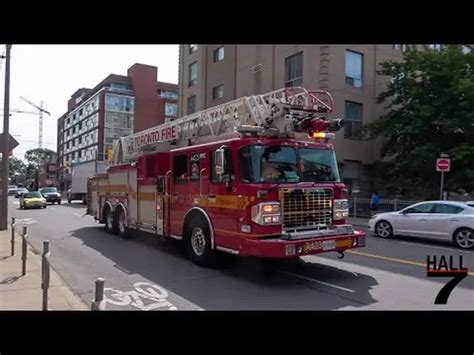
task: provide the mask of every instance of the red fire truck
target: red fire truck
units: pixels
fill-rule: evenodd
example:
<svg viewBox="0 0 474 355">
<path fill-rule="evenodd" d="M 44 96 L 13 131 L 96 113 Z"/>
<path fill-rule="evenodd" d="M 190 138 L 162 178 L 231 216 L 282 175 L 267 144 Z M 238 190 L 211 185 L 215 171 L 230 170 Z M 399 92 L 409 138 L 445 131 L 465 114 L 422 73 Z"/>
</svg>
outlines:
<svg viewBox="0 0 474 355">
<path fill-rule="evenodd" d="M 207 266 L 215 264 L 222 252 L 243 256 L 255 256 L 265 258 L 292 258 L 325 252 L 339 252 L 342 258 L 346 249 L 365 247 L 365 234 L 348 224 L 348 203 L 345 186 L 340 179 L 334 148 L 329 141 L 343 125 L 343 119 L 328 119 L 324 116 L 333 111 L 333 99 L 327 91 L 311 91 L 298 87 L 281 89 L 267 94 L 245 97 L 121 138 L 114 147 L 113 162 L 107 173 L 93 177 L 89 182 L 89 212 L 98 221 L 105 224 L 106 231 L 127 238 L 131 229 L 151 233 L 161 238 L 172 238 L 184 241 L 191 260 L 198 265 Z"/>
</svg>

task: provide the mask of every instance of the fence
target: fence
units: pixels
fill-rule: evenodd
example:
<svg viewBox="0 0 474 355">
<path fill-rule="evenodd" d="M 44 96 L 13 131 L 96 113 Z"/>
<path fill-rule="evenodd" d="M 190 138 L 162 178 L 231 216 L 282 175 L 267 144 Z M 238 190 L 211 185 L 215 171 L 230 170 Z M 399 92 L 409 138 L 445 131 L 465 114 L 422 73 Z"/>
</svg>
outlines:
<svg viewBox="0 0 474 355">
<path fill-rule="evenodd" d="M 349 213 L 350 217 L 359 218 L 370 218 L 370 198 L 361 198 L 355 197 L 349 199 Z M 420 201 L 421 200 L 411 200 L 389 199 L 380 199 L 380 203 L 377 212 L 389 212 L 398 211 Z"/>
</svg>

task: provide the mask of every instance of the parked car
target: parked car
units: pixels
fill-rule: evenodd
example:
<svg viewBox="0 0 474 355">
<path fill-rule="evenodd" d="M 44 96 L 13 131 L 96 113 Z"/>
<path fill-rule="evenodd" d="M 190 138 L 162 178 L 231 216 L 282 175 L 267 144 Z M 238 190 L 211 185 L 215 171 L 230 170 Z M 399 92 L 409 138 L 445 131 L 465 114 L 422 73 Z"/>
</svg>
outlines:
<svg viewBox="0 0 474 355">
<path fill-rule="evenodd" d="M 40 192 L 36 191 L 32 192 L 28 192 L 24 194 L 20 197 L 20 201 L 19 201 L 21 210 L 22 209 L 31 208 L 46 208 L 47 204 L 47 202 Z"/>
<path fill-rule="evenodd" d="M 39 191 L 47 201 L 47 202 L 51 202 L 53 205 L 56 201 L 59 204 L 61 204 L 61 194 L 58 192 L 56 187 L 43 187 L 45 188 L 41 188 Z"/>
<path fill-rule="evenodd" d="M 18 188 L 17 188 L 15 193 L 15 197 L 17 198 L 21 197 L 24 193 L 26 193 L 30 191 L 26 188 L 22 187 Z"/>
<path fill-rule="evenodd" d="M 474 246 L 474 207 L 470 207 L 465 202 L 445 201 L 427 201 L 414 204 L 397 212 L 380 213 L 373 216 L 369 221 L 369 230 L 381 238 L 389 238 L 395 235 L 400 235 L 423 238 L 443 240 L 452 242 L 457 246 L 463 249 L 472 249 Z"/>
<path fill-rule="evenodd" d="M 8 189 L 8 193 L 9 197 L 11 195 L 15 195 L 17 188 L 17 186 L 15 185 L 9 185 Z"/>
</svg>

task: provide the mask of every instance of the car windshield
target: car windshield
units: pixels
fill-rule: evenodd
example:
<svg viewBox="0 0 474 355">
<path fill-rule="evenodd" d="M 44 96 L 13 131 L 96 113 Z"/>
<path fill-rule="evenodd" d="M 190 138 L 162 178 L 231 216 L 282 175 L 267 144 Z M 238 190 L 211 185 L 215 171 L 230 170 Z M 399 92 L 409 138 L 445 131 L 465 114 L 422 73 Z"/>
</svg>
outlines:
<svg viewBox="0 0 474 355">
<path fill-rule="evenodd" d="M 24 198 L 40 198 L 42 197 L 40 193 L 38 192 L 29 192 L 24 194 Z"/>
<path fill-rule="evenodd" d="M 48 193 L 57 192 L 57 189 L 53 187 L 49 187 L 51 188 L 43 188 L 39 191 L 42 193 Z"/>
<path fill-rule="evenodd" d="M 333 150 L 327 150 L 312 148 L 302 148 L 297 150 L 293 147 L 277 145 L 250 145 L 240 149 L 240 157 L 239 161 L 242 178 L 243 183 L 258 182 L 274 182 L 278 183 L 291 182 L 321 182 L 325 181 L 336 182 L 340 181 L 336 158 Z"/>
</svg>

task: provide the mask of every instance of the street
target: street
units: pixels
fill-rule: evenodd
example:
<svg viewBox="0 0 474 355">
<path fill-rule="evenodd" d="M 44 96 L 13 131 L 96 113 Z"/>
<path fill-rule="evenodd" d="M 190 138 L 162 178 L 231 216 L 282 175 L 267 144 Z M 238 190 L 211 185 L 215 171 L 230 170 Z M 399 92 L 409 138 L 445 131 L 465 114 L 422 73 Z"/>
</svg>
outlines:
<svg viewBox="0 0 474 355">
<path fill-rule="evenodd" d="M 150 235 L 139 235 L 135 238 L 127 240 L 106 233 L 102 225 L 97 224 L 91 216 L 85 215 L 85 207 L 79 203 L 56 205 L 48 205 L 46 209 L 20 210 L 17 198 L 9 197 L 9 216 L 17 219 L 17 231 L 21 230 L 21 225 L 27 225 L 29 240 L 40 251 L 44 240 L 50 240 L 51 265 L 88 306 L 92 302 L 94 291 L 94 280 L 99 277 L 105 278 L 107 309 L 120 310 L 444 310 L 474 310 L 474 251 L 460 250 L 449 244 L 408 238 L 382 239 L 368 234 L 366 247 L 347 252 L 344 259 L 338 259 L 336 254 L 303 257 L 300 262 L 277 262 L 270 265 L 251 259 L 237 259 L 227 268 L 216 270 L 198 267 L 188 260 L 178 242 L 158 241 Z M 434 298 L 449 278 L 426 278 L 426 255 L 463 256 L 464 265 L 469 269 L 469 274 L 452 292 L 447 305 L 434 305 Z"/>
</svg>

